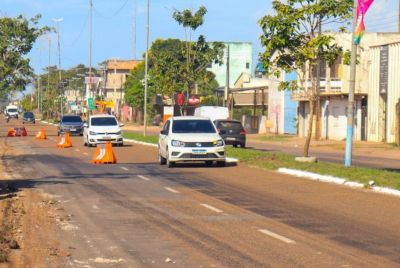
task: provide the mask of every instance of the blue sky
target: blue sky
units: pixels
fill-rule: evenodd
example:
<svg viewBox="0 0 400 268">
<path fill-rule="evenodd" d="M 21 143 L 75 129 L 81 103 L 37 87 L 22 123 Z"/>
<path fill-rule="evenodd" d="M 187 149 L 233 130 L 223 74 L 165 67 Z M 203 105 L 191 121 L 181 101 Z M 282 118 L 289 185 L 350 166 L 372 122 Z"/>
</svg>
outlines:
<svg viewBox="0 0 400 268">
<path fill-rule="evenodd" d="M 151 40 L 158 38 L 184 38 L 184 31 L 172 18 L 173 9 L 181 10 L 187 8 L 197 9 L 201 5 L 205 5 L 208 10 L 204 25 L 197 30 L 195 35 L 204 34 L 209 41 L 235 41 L 252 42 L 254 49 L 254 60 L 261 49 L 259 38 L 261 31 L 256 22 L 264 15 L 271 12 L 271 0 L 265 0 L 156 0 L 151 0 L 151 11 L 150 32 Z M 136 33 L 136 44 L 137 58 L 141 58 L 145 48 L 146 0 L 93 0 L 94 7 L 93 16 L 93 66 L 109 58 L 132 59 L 134 54 L 133 35 L 133 11 L 135 5 L 137 10 Z M 1 0 L 0 16 L 14 16 L 21 14 L 31 17 L 39 13 L 43 15 L 41 21 L 42 25 L 56 26 L 52 18 L 64 18 L 61 24 L 61 68 L 70 68 L 80 63 L 89 64 L 89 46 L 88 42 L 89 22 L 89 0 Z M 397 28 L 398 0 L 375 0 L 367 16 L 366 26 L 368 31 L 395 31 Z M 45 37 L 41 37 L 30 54 L 31 61 L 37 72 L 48 64 L 48 42 Z M 51 65 L 57 64 L 56 34 L 47 35 L 52 39 L 51 54 Z"/>
</svg>

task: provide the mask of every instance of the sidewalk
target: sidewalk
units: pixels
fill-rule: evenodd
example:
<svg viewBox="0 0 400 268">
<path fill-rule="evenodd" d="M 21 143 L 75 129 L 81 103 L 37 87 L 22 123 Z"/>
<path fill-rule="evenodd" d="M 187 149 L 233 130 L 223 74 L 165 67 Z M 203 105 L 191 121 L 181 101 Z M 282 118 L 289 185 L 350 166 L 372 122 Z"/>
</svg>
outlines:
<svg viewBox="0 0 400 268">
<path fill-rule="evenodd" d="M 400 171 L 400 148 L 389 144 L 376 142 L 366 142 L 355 142 L 353 145 L 353 165 L 358 166 L 369 167 L 396 171 Z M 290 155 L 303 156 L 303 149 L 305 138 L 301 138 L 293 136 L 268 136 L 264 134 L 247 134 L 247 147 L 258 150 L 282 152 Z M 310 155 L 317 157 L 319 161 L 338 163 L 343 163 L 345 150 L 345 141 L 322 140 L 318 141 L 312 140 L 310 147 Z M 143 126 L 128 124 L 123 127 L 123 131 L 143 133 Z M 147 126 L 147 134 L 157 136 L 162 127 L 152 126 Z"/>
</svg>

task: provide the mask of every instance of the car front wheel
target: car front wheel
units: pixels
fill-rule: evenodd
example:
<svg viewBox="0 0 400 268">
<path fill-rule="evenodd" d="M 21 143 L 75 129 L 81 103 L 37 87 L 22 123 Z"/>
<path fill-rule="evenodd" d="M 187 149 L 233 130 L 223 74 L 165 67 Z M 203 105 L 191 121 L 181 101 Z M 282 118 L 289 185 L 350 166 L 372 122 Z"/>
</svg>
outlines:
<svg viewBox="0 0 400 268">
<path fill-rule="evenodd" d="M 217 164 L 218 167 L 225 167 L 226 165 L 226 161 L 218 161 Z"/>
<path fill-rule="evenodd" d="M 166 162 L 166 158 L 164 158 L 161 154 L 161 152 L 159 152 L 159 161 L 160 165 L 165 165 L 167 161 Z"/>
<path fill-rule="evenodd" d="M 175 163 L 170 161 L 169 156 L 168 150 L 166 153 L 166 164 L 168 168 L 172 168 L 175 164 Z"/>
</svg>

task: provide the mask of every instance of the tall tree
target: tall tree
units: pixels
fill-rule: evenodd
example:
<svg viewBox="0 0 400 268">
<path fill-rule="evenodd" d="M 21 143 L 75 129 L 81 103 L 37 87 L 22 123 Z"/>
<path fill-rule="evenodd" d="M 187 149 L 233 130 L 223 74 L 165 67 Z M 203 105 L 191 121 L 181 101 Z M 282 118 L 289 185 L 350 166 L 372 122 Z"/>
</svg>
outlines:
<svg viewBox="0 0 400 268">
<path fill-rule="evenodd" d="M 301 89 L 305 90 L 304 83 L 306 73 L 315 73 L 319 71 L 318 64 L 322 59 L 329 64 L 333 64 L 336 59 L 343 54 L 343 49 L 339 45 L 335 44 L 333 35 L 327 34 L 320 34 L 320 28 L 336 27 L 337 28 L 348 23 L 352 14 L 353 0 L 288 0 L 286 1 L 274 0 L 272 4 L 275 14 L 264 16 L 259 22 L 263 32 L 261 38 L 261 42 L 265 49 L 260 58 L 268 72 L 279 77 L 282 70 L 288 72 L 298 72 L 298 80 L 290 82 L 280 82 L 280 89 L 295 90 Z M 314 117 L 316 113 L 321 111 L 315 111 L 316 101 L 319 101 L 319 93 L 318 88 L 320 81 L 316 81 L 315 76 L 312 79 L 312 87 L 309 96 L 309 101 L 310 113 L 307 136 L 303 152 L 306 157 L 309 155 L 309 147 L 312 135 Z M 310 72 L 300 71 L 309 66 Z"/>
<path fill-rule="evenodd" d="M 207 43 L 205 38 L 202 34 L 194 44 L 192 41 L 192 33 L 204 23 L 204 17 L 208 10 L 203 5 L 194 13 L 189 8 L 182 11 L 174 11 L 173 17 L 178 24 L 183 26 L 185 30 L 185 44 L 186 52 L 185 61 L 186 71 L 182 72 L 184 81 L 187 89 L 190 93 L 194 89 L 197 81 L 196 73 L 206 70 L 207 64 L 203 65 L 202 63 L 206 62 L 210 63 L 213 61 L 218 62 L 222 62 L 223 52 L 224 45 L 220 42 L 215 42 L 211 44 Z"/>
<path fill-rule="evenodd" d="M 0 22 L 0 92 L 23 91 L 28 84 L 32 81 L 33 75 L 33 71 L 29 59 L 25 57 L 31 50 L 35 42 L 39 36 L 50 30 L 48 27 L 38 27 L 38 23 L 41 16 L 38 15 L 28 20 L 21 15 L 15 18 L 7 17 L 1 17 Z"/>
</svg>

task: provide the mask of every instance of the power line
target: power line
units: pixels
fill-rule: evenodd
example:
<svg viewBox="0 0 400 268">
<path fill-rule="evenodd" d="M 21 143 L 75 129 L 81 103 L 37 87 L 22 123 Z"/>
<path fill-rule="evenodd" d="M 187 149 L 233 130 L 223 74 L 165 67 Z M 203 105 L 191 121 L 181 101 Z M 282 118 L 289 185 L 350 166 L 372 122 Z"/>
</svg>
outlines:
<svg viewBox="0 0 400 268">
<path fill-rule="evenodd" d="M 78 35 L 74 38 L 72 42 L 67 45 L 68 46 L 70 47 L 75 45 L 76 43 L 81 37 L 83 33 L 87 26 L 89 20 L 90 12 L 88 12 L 80 31 L 79 31 Z"/>
<path fill-rule="evenodd" d="M 121 6 L 121 7 L 116 10 L 113 14 L 109 16 L 110 15 L 105 15 L 100 12 L 94 7 L 93 8 L 93 9 L 96 13 L 97 14 L 101 17 L 105 18 L 106 19 L 110 19 L 114 17 L 120 13 L 125 7 L 127 4 L 129 0 L 125 0 L 125 1 Z"/>
</svg>

